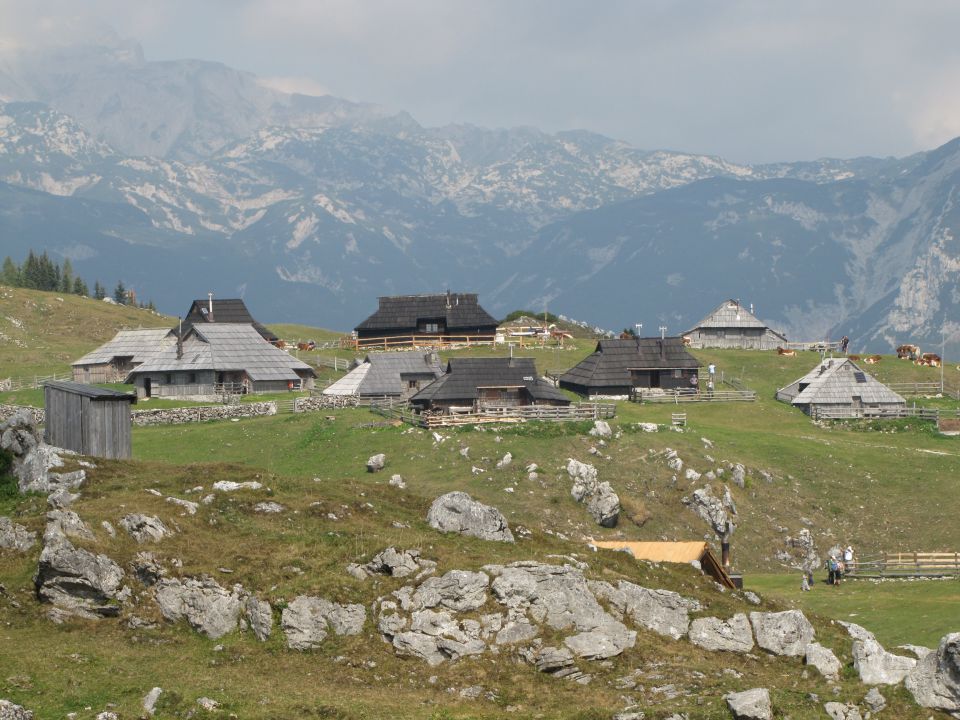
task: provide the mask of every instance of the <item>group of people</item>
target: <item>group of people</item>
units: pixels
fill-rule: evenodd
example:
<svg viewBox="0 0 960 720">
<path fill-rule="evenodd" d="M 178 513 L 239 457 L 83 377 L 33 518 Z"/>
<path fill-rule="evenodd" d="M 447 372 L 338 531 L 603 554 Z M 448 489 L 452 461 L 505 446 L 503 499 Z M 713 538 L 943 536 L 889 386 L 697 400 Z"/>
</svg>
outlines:
<svg viewBox="0 0 960 720">
<path fill-rule="evenodd" d="M 825 564 L 827 572 L 827 585 L 839 586 L 845 575 L 853 571 L 855 567 L 855 558 L 852 546 L 848 545 L 843 551 L 832 551 Z M 811 570 L 803 574 L 801 586 L 801 591 L 808 591 L 812 589 L 814 584 L 813 572 Z"/>
</svg>

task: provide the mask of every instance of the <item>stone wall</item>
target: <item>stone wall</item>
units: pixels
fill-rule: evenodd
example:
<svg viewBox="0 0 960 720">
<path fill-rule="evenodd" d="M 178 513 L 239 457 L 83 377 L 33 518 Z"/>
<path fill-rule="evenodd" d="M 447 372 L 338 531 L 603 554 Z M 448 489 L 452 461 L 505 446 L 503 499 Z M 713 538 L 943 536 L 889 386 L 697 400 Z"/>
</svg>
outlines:
<svg viewBox="0 0 960 720">
<path fill-rule="evenodd" d="M 369 404 L 369 402 L 363 403 L 361 399 L 355 396 L 312 395 L 314 396 L 299 397 L 295 398 L 294 405 L 294 412 L 310 412 L 322 410 L 349 407 L 357 407 L 363 404 Z"/>
<path fill-rule="evenodd" d="M 34 423 L 41 426 L 45 421 L 45 409 L 14 405 L 0 404 L 0 422 L 7 420 L 15 413 L 20 410 L 27 410 L 32 414 Z"/>
<path fill-rule="evenodd" d="M 140 426 L 167 424 L 180 424 L 184 423 L 275 415 L 277 411 L 276 402 L 257 402 L 234 405 L 200 406 L 176 408 L 161 408 L 145 410 L 137 410 L 133 412 L 133 424 Z"/>
</svg>

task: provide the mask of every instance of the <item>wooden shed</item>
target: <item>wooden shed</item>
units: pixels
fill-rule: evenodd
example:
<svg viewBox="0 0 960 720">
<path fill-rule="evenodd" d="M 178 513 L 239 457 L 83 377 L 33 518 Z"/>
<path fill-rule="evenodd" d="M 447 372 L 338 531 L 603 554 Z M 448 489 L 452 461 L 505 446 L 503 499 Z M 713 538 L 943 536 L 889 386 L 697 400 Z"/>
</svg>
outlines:
<svg viewBox="0 0 960 720">
<path fill-rule="evenodd" d="M 446 339 L 450 341 L 493 342 L 497 329 L 497 321 L 479 305 L 477 293 L 448 293 L 442 294 L 387 296 L 378 298 L 378 309 L 355 328 L 358 347 L 371 347 L 383 344 L 393 346 L 417 344 L 424 339 Z"/>
<path fill-rule="evenodd" d="M 74 382 L 59 382 L 48 382 L 44 386 L 46 420 L 44 440 L 48 444 L 77 452 L 84 455 L 114 459 L 131 458 L 131 405 L 137 401 L 134 395 Z"/>
<path fill-rule="evenodd" d="M 893 413 L 904 408 L 907 402 L 902 397 L 864 371 L 849 358 L 827 358 L 803 377 L 776 392 L 776 399 L 790 404 L 813 416 L 821 415 L 842 417 L 860 417 Z"/>
<path fill-rule="evenodd" d="M 737 300 L 732 299 L 722 303 L 683 336 L 689 339 L 692 348 L 715 348 L 772 350 L 787 343 L 785 334 L 775 331 L 759 320 L 754 314 L 752 303 L 748 309 Z"/>
<path fill-rule="evenodd" d="M 591 541 L 591 545 L 598 548 L 615 550 L 628 551 L 635 559 L 661 563 L 680 563 L 684 564 L 699 563 L 701 571 L 726 587 L 733 589 L 735 585 L 719 560 L 705 541 L 659 542 L 623 541 Z"/>
</svg>

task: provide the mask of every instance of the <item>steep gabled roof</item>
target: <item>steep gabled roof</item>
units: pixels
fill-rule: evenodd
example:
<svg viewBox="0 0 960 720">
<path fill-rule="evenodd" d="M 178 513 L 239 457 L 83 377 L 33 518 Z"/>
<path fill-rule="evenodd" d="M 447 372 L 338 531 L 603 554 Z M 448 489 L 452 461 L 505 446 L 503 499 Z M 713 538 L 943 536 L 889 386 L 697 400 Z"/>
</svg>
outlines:
<svg viewBox="0 0 960 720">
<path fill-rule="evenodd" d="M 905 404 L 904 399 L 864 371 L 852 361 L 846 358 L 833 358 L 825 360 L 804 376 L 778 391 L 777 397 L 794 405 L 852 404 L 854 396 L 860 397 L 863 405 L 884 404 Z"/>
<path fill-rule="evenodd" d="M 183 333 L 185 334 L 195 325 L 214 323 L 239 324 L 251 324 L 263 338 L 269 342 L 274 342 L 278 340 L 277 336 L 253 318 L 242 299 L 212 299 L 213 313 L 211 314 L 209 309 L 211 300 L 198 299 L 193 301 L 189 310 L 182 323 Z"/>
<path fill-rule="evenodd" d="M 114 358 L 123 357 L 129 357 L 134 364 L 145 362 L 159 352 L 166 346 L 174 343 L 174 336 L 170 329 L 164 328 L 147 328 L 149 329 L 120 330 L 111 340 L 72 363 L 72 366 L 98 365 L 112 362 Z"/>
<path fill-rule="evenodd" d="M 694 327 L 690 332 L 699 328 L 731 328 L 743 329 L 747 328 L 762 329 L 770 329 L 738 301 L 731 299 L 722 303 L 698 323 Z M 781 333 L 770 331 L 783 337 Z"/>
<path fill-rule="evenodd" d="M 559 401 L 569 402 L 568 398 L 559 390 L 539 378 L 533 358 L 451 358 L 448 362 L 446 373 L 411 398 L 412 402 L 425 401 L 439 401 L 474 400 L 479 397 L 478 388 L 493 387 L 525 387 L 534 400 Z"/>
<path fill-rule="evenodd" d="M 682 338 L 676 337 L 662 338 L 601 339 L 593 353 L 561 376 L 561 382 L 590 387 L 622 387 L 631 385 L 630 370 L 681 369 L 698 369 L 702 364 L 684 348 Z"/>
<path fill-rule="evenodd" d="M 249 324 L 214 323 L 207 325 L 195 325 L 184 335 L 182 357 L 178 359 L 176 344 L 164 348 L 162 352 L 133 370 L 131 375 L 153 372 L 195 371 L 244 371 L 253 381 L 278 380 L 296 380 L 300 377 L 295 371 L 300 371 L 315 376 L 313 368 L 269 343 Z"/>
<path fill-rule="evenodd" d="M 479 305 L 477 295 L 470 293 L 447 293 L 437 294 L 386 296 L 378 298 L 379 307 L 375 312 L 357 326 L 355 330 L 382 330 L 415 328 L 419 319 L 445 319 L 447 328 L 475 328 L 497 326 L 497 321 Z"/>
<path fill-rule="evenodd" d="M 424 354 L 413 352 L 395 352 L 368 355 L 364 361 L 342 378 L 323 390 L 324 395 L 355 395 L 372 396 L 395 395 L 401 394 L 405 377 L 416 376 L 431 376 L 435 379 L 443 374 L 443 370 L 437 357 L 431 353 Z"/>
</svg>

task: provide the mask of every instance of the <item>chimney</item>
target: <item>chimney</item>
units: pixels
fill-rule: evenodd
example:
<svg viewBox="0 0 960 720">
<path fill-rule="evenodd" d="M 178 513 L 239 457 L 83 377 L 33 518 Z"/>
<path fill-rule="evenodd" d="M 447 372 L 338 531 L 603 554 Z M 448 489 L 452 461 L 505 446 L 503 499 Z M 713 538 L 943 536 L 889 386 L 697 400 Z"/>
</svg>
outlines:
<svg viewBox="0 0 960 720">
<path fill-rule="evenodd" d="M 449 310 L 451 307 L 451 292 L 447 288 L 446 295 L 446 308 Z"/>
<path fill-rule="evenodd" d="M 730 540 L 732 533 L 732 523 L 728 520 L 726 530 L 721 539 L 721 561 L 723 568 L 727 571 L 729 571 L 731 567 L 730 552 Z"/>
<path fill-rule="evenodd" d="M 209 321 L 213 322 L 213 293 L 208 291 L 208 317 Z"/>
<path fill-rule="evenodd" d="M 182 328 L 182 318 L 178 317 L 178 321 L 179 327 L 177 337 L 177 360 L 181 360 L 183 356 Z"/>
</svg>

